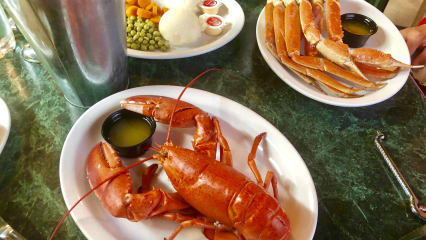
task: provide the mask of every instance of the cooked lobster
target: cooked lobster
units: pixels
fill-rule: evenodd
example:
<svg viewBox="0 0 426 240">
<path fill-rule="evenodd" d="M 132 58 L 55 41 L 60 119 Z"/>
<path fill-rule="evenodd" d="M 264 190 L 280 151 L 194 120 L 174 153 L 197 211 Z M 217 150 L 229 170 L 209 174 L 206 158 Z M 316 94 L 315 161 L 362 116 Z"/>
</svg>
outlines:
<svg viewBox="0 0 426 240">
<path fill-rule="evenodd" d="M 252 181 L 233 167 L 231 152 L 226 139 L 223 135 L 217 118 L 211 117 L 205 112 L 191 104 L 180 100 L 185 88 L 177 100 L 171 98 L 159 96 L 136 96 L 125 99 L 120 103 L 123 108 L 146 115 L 154 117 L 156 121 L 170 124 L 166 143 L 157 147 L 152 147 L 157 153 L 150 157 L 131 166 L 124 168 L 120 158 L 108 143 L 100 142 L 94 147 L 88 156 L 86 168 L 89 184 L 104 207 L 113 216 L 127 219 L 131 221 L 138 221 L 153 217 L 160 217 L 180 223 L 179 227 L 167 238 L 171 240 L 185 227 L 193 226 L 202 228 L 205 236 L 209 239 L 260 239 L 279 240 L 288 239 L 290 235 L 290 221 L 278 202 L 277 179 L 272 171 L 268 171 L 264 181 L 261 176 L 254 161 L 258 145 L 266 133 L 259 134 L 255 139 L 250 153 L 248 157 L 248 163 L 258 183 Z M 132 181 L 129 174 L 128 169 L 152 158 L 157 159 L 177 193 L 169 193 L 157 188 L 152 188 L 150 184 L 157 168 L 157 163 L 149 166 L 143 176 L 143 183 L 138 193 L 132 193 Z M 171 126 L 176 127 L 195 127 L 193 150 L 187 149 L 174 145 L 170 140 Z M 220 150 L 220 161 L 216 160 L 216 154 L 217 144 Z M 271 184 L 274 195 L 270 195 L 267 190 Z"/>
</svg>

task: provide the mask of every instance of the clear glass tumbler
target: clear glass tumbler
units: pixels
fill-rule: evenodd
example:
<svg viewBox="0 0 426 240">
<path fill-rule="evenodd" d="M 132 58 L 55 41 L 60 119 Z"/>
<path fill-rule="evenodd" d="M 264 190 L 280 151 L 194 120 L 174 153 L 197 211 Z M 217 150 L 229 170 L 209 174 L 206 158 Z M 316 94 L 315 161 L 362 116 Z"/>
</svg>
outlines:
<svg viewBox="0 0 426 240">
<path fill-rule="evenodd" d="M 17 232 L 1 217 L 0 218 L 0 239 L 3 240 L 25 240 L 25 238 Z"/>
<path fill-rule="evenodd" d="M 3 9 L 0 4 L 0 58 L 4 57 L 8 52 L 14 50 L 16 46 L 15 38 L 10 25 L 9 20 L 5 13 Z"/>
</svg>

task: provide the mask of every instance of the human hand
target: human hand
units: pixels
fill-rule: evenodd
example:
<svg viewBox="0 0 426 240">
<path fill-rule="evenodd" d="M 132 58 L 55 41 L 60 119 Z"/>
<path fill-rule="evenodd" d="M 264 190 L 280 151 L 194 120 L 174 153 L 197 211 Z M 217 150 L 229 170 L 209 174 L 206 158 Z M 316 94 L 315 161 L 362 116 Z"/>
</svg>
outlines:
<svg viewBox="0 0 426 240">
<path fill-rule="evenodd" d="M 409 49 L 410 54 L 412 57 L 412 65 L 425 65 L 426 63 L 426 24 L 424 24 L 419 26 L 407 28 L 400 31 L 406 42 Z"/>
</svg>

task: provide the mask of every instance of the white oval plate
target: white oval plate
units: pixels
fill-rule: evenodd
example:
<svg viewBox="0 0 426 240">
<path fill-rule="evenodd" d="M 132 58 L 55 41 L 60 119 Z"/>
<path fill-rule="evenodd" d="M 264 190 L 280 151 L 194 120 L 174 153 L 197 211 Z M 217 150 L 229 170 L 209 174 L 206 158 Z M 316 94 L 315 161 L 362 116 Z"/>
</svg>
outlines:
<svg viewBox="0 0 426 240">
<path fill-rule="evenodd" d="M 169 50 L 165 52 L 157 51 L 142 51 L 127 48 L 127 55 L 131 57 L 150 59 L 173 59 L 189 57 L 204 54 L 222 47 L 236 37 L 242 29 L 245 19 L 244 13 L 240 5 L 234 0 L 224 0 L 223 4 L 220 8 L 218 15 L 222 16 L 227 24 L 223 32 L 217 36 L 210 36 L 204 33 L 203 32 L 200 40 L 188 46 L 182 47 L 171 46 Z"/>
<path fill-rule="evenodd" d="M 6 104 L 2 98 L 0 98 L 0 155 L 5 145 L 8 138 L 11 125 L 11 121 L 10 114 L 9 110 Z"/>
<path fill-rule="evenodd" d="M 380 90 L 368 92 L 365 96 L 358 98 L 342 98 L 326 95 L 320 92 L 316 89 L 305 82 L 286 68 L 270 53 L 265 44 L 265 31 L 264 10 L 262 10 L 257 21 L 256 32 L 257 42 L 262 55 L 269 66 L 276 74 L 280 78 L 291 87 L 302 94 L 317 101 L 332 105 L 347 107 L 357 107 L 375 104 L 383 101 L 391 97 L 400 90 L 408 79 L 409 70 L 402 70 L 394 78 L 387 81 L 387 85 Z M 405 63 L 410 63 L 410 55 L 406 43 L 393 23 L 381 12 L 365 1 L 359 0 L 346 0 L 341 2 L 341 14 L 348 13 L 359 13 L 368 16 L 376 22 L 379 28 L 378 32 L 375 35 L 371 36 L 364 47 L 378 49 L 384 52 L 389 53 L 396 59 Z"/>
<path fill-rule="evenodd" d="M 257 163 L 263 177 L 268 169 L 272 169 L 278 177 L 279 201 L 290 218 L 292 230 L 292 239 L 305 240 L 312 239 L 316 227 L 318 206 L 316 193 L 312 178 L 303 160 L 293 146 L 274 126 L 251 110 L 235 102 L 215 94 L 195 89 L 190 89 L 184 94 L 183 99 L 218 117 L 224 134 L 228 141 L 233 155 L 234 166 L 252 179 L 255 180 L 247 165 L 247 159 L 254 137 L 261 132 L 267 132 L 266 140 L 261 143 L 257 155 Z M 154 94 L 172 97 L 177 97 L 183 87 L 169 86 L 146 86 L 123 91 L 108 97 L 99 102 L 86 111 L 73 126 L 67 137 L 62 150 L 59 170 L 62 193 L 66 204 L 69 208 L 81 197 L 90 190 L 85 171 L 85 165 L 87 157 L 92 148 L 102 139 L 100 131 L 103 120 L 111 113 L 120 108 L 119 101 L 125 98 L 136 95 L 150 95 Z M 176 223 L 160 219 L 150 219 L 137 222 L 131 222 L 125 219 L 114 218 L 104 209 L 93 193 L 70 213 L 77 224 L 88 239 L 140 239 L 142 235 L 144 239 L 161 240 L 171 234 L 178 227 Z M 172 129 L 172 140 L 175 144 L 184 146 L 192 149 L 191 142 L 194 132 L 194 128 L 186 129 Z M 186 240 L 205 239 L 198 228 L 187 228 L 176 239 Z M 157 129 L 153 139 L 153 143 L 164 143 L 167 132 L 167 125 L 157 124 Z M 172 187 L 163 170 L 153 184 L 172 191 Z M 141 169 L 132 170 L 133 179 L 140 182 Z M 125 166 L 136 160 L 126 160 Z"/>
</svg>

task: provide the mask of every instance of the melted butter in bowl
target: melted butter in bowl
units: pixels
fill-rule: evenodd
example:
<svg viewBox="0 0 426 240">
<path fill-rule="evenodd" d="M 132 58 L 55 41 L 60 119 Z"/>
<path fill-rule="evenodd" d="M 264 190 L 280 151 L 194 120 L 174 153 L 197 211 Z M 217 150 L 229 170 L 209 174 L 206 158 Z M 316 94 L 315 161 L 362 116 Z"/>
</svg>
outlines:
<svg viewBox="0 0 426 240">
<path fill-rule="evenodd" d="M 121 109 L 113 113 L 106 118 L 102 126 L 102 135 L 106 142 L 114 148 L 121 157 L 136 157 L 141 155 L 148 149 L 152 142 L 152 136 L 156 128 L 155 120 L 151 117 L 145 116 L 125 109 Z"/>
<path fill-rule="evenodd" d="M 377 32 L 378 28 L 375 22 L 370 18 L 366 16 L 360 14 L 352 13 L 348 13 L 341 16 L 342 23 L 342 27 L 344 32 L 343 42 L 349 45 L 349 47 L 354 48 L 362 47 L 366 42 L 369 38 L 369 37 L 373 35 Z"/>
</svg>

